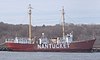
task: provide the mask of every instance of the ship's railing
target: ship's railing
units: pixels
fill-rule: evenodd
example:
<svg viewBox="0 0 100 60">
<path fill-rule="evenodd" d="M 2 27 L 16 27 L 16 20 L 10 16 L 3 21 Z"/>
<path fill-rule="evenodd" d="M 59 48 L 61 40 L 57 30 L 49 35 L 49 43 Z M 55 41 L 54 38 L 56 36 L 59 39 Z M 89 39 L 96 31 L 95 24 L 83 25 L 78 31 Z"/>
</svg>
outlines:
<svg viewBox="0 0 100 60">
<path fill-rule="evenodd" d="M 20 43 L 27 44 L 31 44 L 31 40 L 30 40 L 27 38 L 21 38 L 17 37 L 14 39 L 12 39 L 8 38 L 10 39 L 5 39 L 5 43 Z"/>
<path fill-rule="evenodd" d="M 27 38 L 24 38 L 16 37 L 14 41 L 15 43 L 19 43 L 28 44 L 32 43 L 30 42 L 32 41 Z"/>
<path fill-rule="evenodd" d="M 14 43 L 14 39 L 5 39 L 5 43 Z"/>
</svg>

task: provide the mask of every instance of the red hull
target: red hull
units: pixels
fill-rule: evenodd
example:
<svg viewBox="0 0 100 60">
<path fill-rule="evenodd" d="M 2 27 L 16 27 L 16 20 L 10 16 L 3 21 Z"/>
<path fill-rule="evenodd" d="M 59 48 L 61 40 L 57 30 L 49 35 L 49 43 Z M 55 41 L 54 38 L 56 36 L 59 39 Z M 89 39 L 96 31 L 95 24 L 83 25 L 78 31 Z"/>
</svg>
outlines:
<svg viewBox="0 0 100 60">
<path fill-rule="evenodd" d="M 93 47 L 93 45 L 95 41 L 95 38 L 94 40 L 80 41 L 70 43 L 69 48 L 68 47 L 66 48 L 53 48 L 55 49 L 49 48 L 45 48 L 47 49 L 42 48 L 42 49 L 36 47 L 38 47 L 37 44 L 27 44 L 13 43 L 5 43 L 5 44 L 7 47 L 8 48 L 12 50 L 13 51 L 30 51 L 43 52 L 86 52 L 91 51 L 91 50 Z"/>
</svg>

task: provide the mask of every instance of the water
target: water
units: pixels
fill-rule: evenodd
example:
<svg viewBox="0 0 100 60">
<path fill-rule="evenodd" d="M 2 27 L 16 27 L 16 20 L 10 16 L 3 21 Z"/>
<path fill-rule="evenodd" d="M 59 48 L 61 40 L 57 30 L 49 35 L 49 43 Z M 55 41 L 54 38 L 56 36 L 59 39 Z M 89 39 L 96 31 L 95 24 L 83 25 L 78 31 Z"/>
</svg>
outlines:
<svg viewBox="0 0 100 60">
<path fill-rule="evenodd" d="M 0 51 L 0 60 L 100 60 L 100 53 L 74 53 L 60 52 L 10 52 L 4 51 Z"/>
</svg>

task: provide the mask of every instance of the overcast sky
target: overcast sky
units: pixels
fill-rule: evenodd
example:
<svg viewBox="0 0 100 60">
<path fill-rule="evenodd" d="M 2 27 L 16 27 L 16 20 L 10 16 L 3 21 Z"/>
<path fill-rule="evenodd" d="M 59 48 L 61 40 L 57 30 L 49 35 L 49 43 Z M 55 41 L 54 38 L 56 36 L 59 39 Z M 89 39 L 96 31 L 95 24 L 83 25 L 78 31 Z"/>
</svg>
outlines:
<svg viewBox="0 0 100 60">
<path fill-rule="evenodd" d="M 61 11 L 60 11 L 63 5 L 65 9 L 65 15 L 66 23 L 82 24 L 100 24 L 100 0 L 0 0 L 0 22 L 3 22 L 11 24 L 28 24 L 28 5 L 31 4 L 33 8 L 32 11 L 32 24 L 35 25 L 41 25 L 45 24 L 46 25 L 50 25 L 59 24 L 61 21 L 61 17 L 60 19 L 61 13 Z"/>
</svg>

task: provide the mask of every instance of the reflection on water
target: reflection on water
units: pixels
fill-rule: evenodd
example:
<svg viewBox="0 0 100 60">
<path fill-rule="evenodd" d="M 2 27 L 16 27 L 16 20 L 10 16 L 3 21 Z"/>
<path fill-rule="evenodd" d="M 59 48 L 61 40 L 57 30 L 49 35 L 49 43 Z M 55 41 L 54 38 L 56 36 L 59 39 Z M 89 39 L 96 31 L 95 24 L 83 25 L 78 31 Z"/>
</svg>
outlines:
<svg viewBox="0 0 100 60">
<path fill-rule="evenodd" d="M 100 53 L 74 53 L 60 52 L 10 52 L 4 51 L 0 51 L 0 60 L 100 60 Z"/>
</svg>

